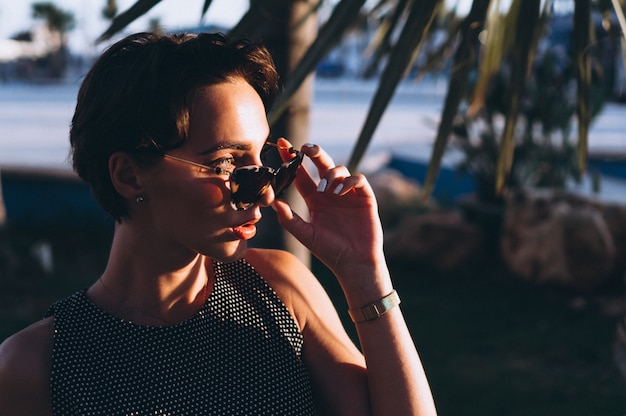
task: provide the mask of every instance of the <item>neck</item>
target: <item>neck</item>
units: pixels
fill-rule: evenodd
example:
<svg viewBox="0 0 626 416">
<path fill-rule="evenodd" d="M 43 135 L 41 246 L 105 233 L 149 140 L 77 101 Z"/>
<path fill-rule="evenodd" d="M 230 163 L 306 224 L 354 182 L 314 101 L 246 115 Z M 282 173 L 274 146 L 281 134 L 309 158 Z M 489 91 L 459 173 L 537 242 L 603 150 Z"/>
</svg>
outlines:
<svg viewBox="0 0 626 416">
<path fill-rule="evenodd" d="M 104 273 L 90 289 L 88 294 L 96 304 L 118 317 L 141 324 L 168 325 L 183 321 L 194 315 L 203 305 L 212 289 L 213 269 L 211 261 L 202 256 L 198 256 L 184 268 L 158 273 L 135 270 L 131 267 L 107 267 Z"/>
</svg>

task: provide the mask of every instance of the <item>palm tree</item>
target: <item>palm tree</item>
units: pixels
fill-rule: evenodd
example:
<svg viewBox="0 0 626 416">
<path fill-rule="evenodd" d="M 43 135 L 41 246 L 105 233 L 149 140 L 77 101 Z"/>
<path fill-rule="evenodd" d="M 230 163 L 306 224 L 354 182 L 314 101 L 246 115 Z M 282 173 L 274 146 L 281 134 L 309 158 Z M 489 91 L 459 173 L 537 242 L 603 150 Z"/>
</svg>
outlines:
<svg viewBox="0 0 626 416">
<path fill-rule="evenodd" d="M 258 26 L 257 31 L 265 41 L 266 45 L 270 50 L 282 79 L 289 79 L 300 61 L 317 36 L 317 28 L 316 9 L 318 4 L 317 0 L 293 1 L 284 1 L 273 9 L 265 9 L 270 5 L 264 0 L 251 0 L 251 9 L 258 8 L 261 13 L 271 16 Z M 272 129 L 275 136 L 287 137 L 297 147 L 307 142 L 309 126 L 310 106 L 312 99 L 312 84 L 313 78 L 310 73 L 300 84 L 290 100 L 289 110 L 285 112 L 273 122 Z M 308 263 L 309 257 L 308 250 L 303 246 L 289 233 L 263 233 L 267 239 L 272 235 L 277 236 L 276 241 L 262 243 L 266 246 L 283 247 Z M 291 203 L 293 208 L 301 213 L 306 212 L 302 199 L 294 197 L 294 189 L 290 189 L 286 197 Z M 268 210 L 265 214 L 266 220 L 264 226 L 279 229 L 273 210 Z"/>
<path fill-rule="evenodd" d="M 68 59 L 67 38 L 66 34 L 75 27 L 75 19 L 73 14 L 60 9 L 51 2 L 40 2 L 32 4 L 32 18 L 45 20 L 48 29 L 50 34 L 58 37 L 58 49 L 50 51 L 49 58 L 49 67 L 50 75 L 54 78 L 61 78 L 65 73 Z"/>
<path fill-rule="evenodd" d="M 623 0 L 546 0 L 540 10 L 540 0 L 511 0 L 508 11 L 501 11 L 500 0 L 473 0 L 470 12 L 463 18 L 452 21 L 444 47 L 453 58 L 454 62 L 426 182 L 427 193 L 432 189 L 452 127 L 454 116 L 458 114 L 460 104 L 466 97 L 470 72 L 476 68 L 479 79 L 470 98 L 470 111 L 475 115 L 481 109 L 489 82 L 503 62 L 508 61 L 515 70 L 512 79 L 509 112 L 506 116 L 506 125 L 501 139 L 498 160 L 497 186 L 499 191 L 505 190 L 505 179 L 512 166 L 513 134 L 519 109 L 519 102 L 538 41 L 555 4 L 568 3 L 574 7 L 573 23 L 575 36 L 572 53 L 575 61 L 578 86 L 578 153 L 579 169 L 584 172 L 586 163 L 589 120 L 589 100 L 591 76 L 592 10 L 598 10 L 601 14 L 615 13 L 624 33 Z M 377 126 L 400 81 L 415 58 L 431 27 L 446 5 L 442 0 L 380 0 L 371 8 L 362 0 L 340 0 L 335 3 L 333 11 L 306 52 L 292 55 L 301 57 L 297 65 L 292 63 L 288 73 L 282 73 L 285 84 L 284 91 L 270 117 L 271 123 L 289 123 L 283 116 L 294 108 L 303 108 L 293 100 L 319 62 L 363 14 L 383 13 L 376 39 L 382 39 L 375 54 L 379 63 L 385 56 L 388 62 L 384 68 L 366 120 L 354 147 L 348 167 L 356 171 Z M 250 9 L 229 34 L 235 37 L 254 37 L 272 19 L 302 2 L 291 0 L 251 1 Z M 101 39 L 106 39 L 162 1 L 173 0 L 137 0 L 133 6 L 115 18 Z M 301 24 L 315 16 L 313 9 L 322 5 L 323 0 L 310 0 L 305 7 L 311 8 L 311 15 L 301 15 Z M 206 13 L 212 0 L 206 0 L 200 14 Z M 487 33 L 486 39 L 478 37 Z M 277 48 L 272 52 L 281 54 Z"/>
<path fill-rule="evenodd" d="M 378 41 L 370 46 L 374 51 L 368 73 L 374 73 L 385 62 L 365 122 L 355 144 L 347 167 L 356 172 L 377 127 L 397 87 L 418 55 L 420 48 L 435 26 L 447 28 L 447 38 L 441 48 L 425 66 L 426 71 L 436 59 L 452 60 L 452 70 L 424 186 L 424 197 L 432 191 L 457 117 L 464 102 L 467 108 L 463 115 L 470 118 L 481 115 L 489 87 L 504 64 L 513 69 L 507 87 L 508 93 L 504 128 L 498 140 L 495 165 L 494 192 L 499 195 L 506 191 L 515 148 L 514 134 L 527 81 L 540 38 L 549 23 L 555 7 L 566 3 L 574 9 L 572 23 L 574 36 L 571 52 L 577 86 L 576 115 L 578 128 L 577 163 L 579 172 L 584 173 L 586 166 L 591 93 L 594 10 L 603 16 L 616 15 L 622 35 L 626 25 L 623 9 L 625 0 L 545 0 L 541 8 L 541 0 L 510 0 L 508 9 L 503 9 L 499 0 L 473 0 L 468 15 L 457 16 L 454 8 L 447 10 L 448 2 L 443 0 L 380 0 L 372 6 L 364 0 L 338 0 L 332 3 L 332 12 L 315 34 L 315 11 L 323 5 L 323 0 L 252 0 L 248 11 L 228 34 L 233 37 L 255 38 L 261 34 L 267 36 L 267 27 L 275 24 L 274 18 L 282 20 L 269 37 L 271 50 L 277 58 L 284 85 L 283 91 L 269 117 L 273 130 L 292 138 L 297 145 L 306 141 L 311 75 L 319 63 L 353 26 L 366 16 L 377 21 L 378 33 L 372 38 Z M 99 40 L 107 39 L 159 3 L 172 0 L 137 0 L 130 8 L 115 18 Z M 200 16 L 204 15 L 211 5 L 211 0 L 205 0 Z"/>
</svg>

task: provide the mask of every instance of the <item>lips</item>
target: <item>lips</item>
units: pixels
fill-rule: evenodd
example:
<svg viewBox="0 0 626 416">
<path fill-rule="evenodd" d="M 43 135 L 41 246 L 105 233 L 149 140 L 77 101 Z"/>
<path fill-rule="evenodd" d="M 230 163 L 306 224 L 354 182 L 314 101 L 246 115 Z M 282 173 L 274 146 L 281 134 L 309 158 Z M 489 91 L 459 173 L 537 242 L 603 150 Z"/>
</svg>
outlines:
<svg viewBox="0 0 626 416">
<path fill-rule="evenodd" d="M 257 230 L 255 224 L 260 220 L 260 216 L 259 218 L 255 218 L 241 225 L 233 227 L 232 229 L 235 234 L 239 239 L 244 240 L 248 240 L 252 238 L 256 235 Z"/>
</svg>

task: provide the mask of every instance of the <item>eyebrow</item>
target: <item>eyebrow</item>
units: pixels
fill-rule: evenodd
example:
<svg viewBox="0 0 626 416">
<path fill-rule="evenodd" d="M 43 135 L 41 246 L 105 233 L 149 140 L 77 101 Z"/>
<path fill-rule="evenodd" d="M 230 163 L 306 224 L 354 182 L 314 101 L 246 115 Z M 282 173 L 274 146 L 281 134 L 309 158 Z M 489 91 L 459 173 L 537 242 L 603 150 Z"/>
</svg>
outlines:
<svg viewBox="0 0 626 416">
<path fill-rule="evenodd" d="M 211 154 L 224 149 L 239 150 L 247 151 L 251 149 L 250 145 L 246 143 L 236 142 L 225 142 L 199 152 L 198 151 L 198 155 L 204 155 Z M 265 139 L 264 143 L 268 141 L 271 137 L 271 131 Z"/>
<path fill-rule="evenodd" d="M 198 152 L 198 155 L 205 155 L 214 153 L 218 151 L 226 149 L 239 150 L 243 150 L 245 151 L 250 149 L 250 145 L 241 143 L 231 142 L 233 143 L 222 143 L 202 151 Z"/>
</svg>

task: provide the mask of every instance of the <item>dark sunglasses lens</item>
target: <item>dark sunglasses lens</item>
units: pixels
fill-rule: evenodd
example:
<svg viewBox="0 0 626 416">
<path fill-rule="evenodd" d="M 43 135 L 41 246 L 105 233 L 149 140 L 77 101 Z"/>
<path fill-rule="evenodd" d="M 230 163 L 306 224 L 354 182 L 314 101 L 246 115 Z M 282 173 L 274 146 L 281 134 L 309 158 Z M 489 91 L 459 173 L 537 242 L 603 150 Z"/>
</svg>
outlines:
<svg viewBox="0 0 626 416">
<path fill-rule="evenodd" d="M 291 184 L 295 178 L 299 167 L 302 163 L 304 154 L 300 152 L 298 152 L 295 158 L 284 164 L 279 168 L 274 177 L 272 184 L 276 197 L 279 197 Z"/>
<path fill-rule="evenodd" d="M 272 170 L 266 167 L 260 166 L 255 166 L 251 167 L 246 167 L 235 170 L 230 177 L 231 185 L 231 203 L 237 210 L 246 209 L 252 205 L 256 204 L 263 195 L 270 184 L 274 175 Z"/>
</svg>

